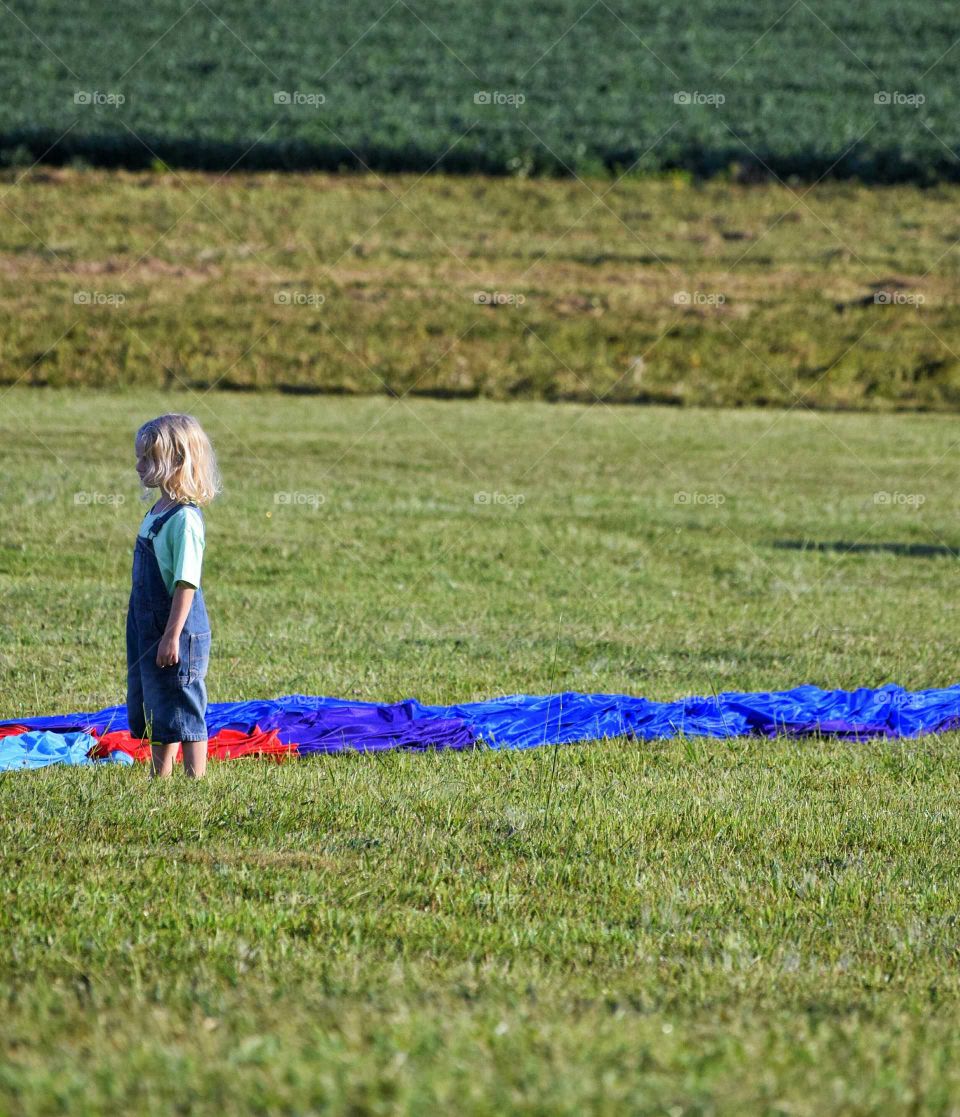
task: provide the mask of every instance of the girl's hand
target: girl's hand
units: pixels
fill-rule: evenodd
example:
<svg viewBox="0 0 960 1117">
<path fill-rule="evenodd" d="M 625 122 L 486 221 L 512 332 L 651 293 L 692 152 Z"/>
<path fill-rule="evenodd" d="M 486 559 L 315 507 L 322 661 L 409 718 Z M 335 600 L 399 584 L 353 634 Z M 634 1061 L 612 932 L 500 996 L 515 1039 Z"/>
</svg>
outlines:
<svg viewBox="0 0 960 1117">
<path fill-rule="evenodd" d="M 176 665 L 179 660 L 179 636 L 165 631 L 158 644 L 156 663 L 158 667 L 168 667 Z"/>
</svg>

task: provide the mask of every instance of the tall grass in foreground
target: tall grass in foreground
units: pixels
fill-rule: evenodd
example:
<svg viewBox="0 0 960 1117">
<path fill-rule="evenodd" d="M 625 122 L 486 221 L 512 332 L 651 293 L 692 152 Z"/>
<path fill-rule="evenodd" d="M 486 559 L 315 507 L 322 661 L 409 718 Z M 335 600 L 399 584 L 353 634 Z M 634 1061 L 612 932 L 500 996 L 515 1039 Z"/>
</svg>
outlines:
<svg viewBox="0 0 960 1117">
<path fill-rule="evenodd" d="M 0 1082 L 8 1113 L 118 1111 L 409 1113 L 949 1113 L 957 1090 L 957 740 L 848 746 L 828 741 L 610 743 L 525 753 L 348 757 L 276 765 L 245 761 L 215 766 L 202 788 L 148 786 L 144 771 L 50 771 L 4 779 L 3 1040 L 7 1054 Z"/>
</svg>

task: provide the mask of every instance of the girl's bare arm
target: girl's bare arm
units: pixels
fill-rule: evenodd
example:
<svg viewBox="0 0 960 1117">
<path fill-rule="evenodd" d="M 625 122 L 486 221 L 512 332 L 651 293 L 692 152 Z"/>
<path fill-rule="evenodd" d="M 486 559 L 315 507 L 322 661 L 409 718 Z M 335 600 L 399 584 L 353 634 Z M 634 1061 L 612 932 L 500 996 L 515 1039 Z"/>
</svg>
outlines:
<svg viewBox="0 0 960 1117">
<path fill-rule="evenodd" d="M 175 586 L 170 612 L 165 631 L 158 645 L 156 661 L 158 666 L 174 666 L 179 660 L 179 640 L 196 591 L 195 587 L 179 581 Z"/>
</svg>

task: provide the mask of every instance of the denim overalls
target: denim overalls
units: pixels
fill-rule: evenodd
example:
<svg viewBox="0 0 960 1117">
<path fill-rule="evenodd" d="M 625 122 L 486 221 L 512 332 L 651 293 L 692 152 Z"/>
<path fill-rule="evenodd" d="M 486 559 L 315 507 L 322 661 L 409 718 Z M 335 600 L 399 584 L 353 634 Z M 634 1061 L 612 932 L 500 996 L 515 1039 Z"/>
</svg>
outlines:
<svg viewBox="0 0 960 1117">
<path fill-rule="evenodd" d="M 166 627 L 172 603 L 154 551 L 153 540 L 166 521 L 183 506 L 178 504 L 159 516 L 152 525 L 146 538 L 137 535 L 133 559 L 132 582 L 126 625 L 127 662 L 127 714 L 131 735 L 141 739 L 149 735 L 150 742 L 159 744 L 207 739 L 205 715 L 207 704 L 205 678 L 210 654 L 211 634 L 201 587 L 197 588 L 179 640 L 179 663 L 161 668 L 156 663 L 157 647 Z"/>
</svg>

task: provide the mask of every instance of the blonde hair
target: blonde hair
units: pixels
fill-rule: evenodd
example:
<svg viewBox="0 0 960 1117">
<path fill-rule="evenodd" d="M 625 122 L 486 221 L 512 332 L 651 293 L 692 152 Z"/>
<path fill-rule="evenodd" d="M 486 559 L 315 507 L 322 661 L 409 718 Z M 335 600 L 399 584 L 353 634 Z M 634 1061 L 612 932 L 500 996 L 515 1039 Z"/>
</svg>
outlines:
<svg viewBox="0 0 960 1117">
<path fill-rule="evenodd" d="M 143 478 L 144 488 L 158 488 L 180 503 L 209 504 L 222 489 L 222 481 L 214 452 L 208 437 L 197 420 L 191 414 L 169 413 L 150 420 L 140 427 L 135 438 L 135 452 L 147 460 L 148 466 Z"/>
</svg>

